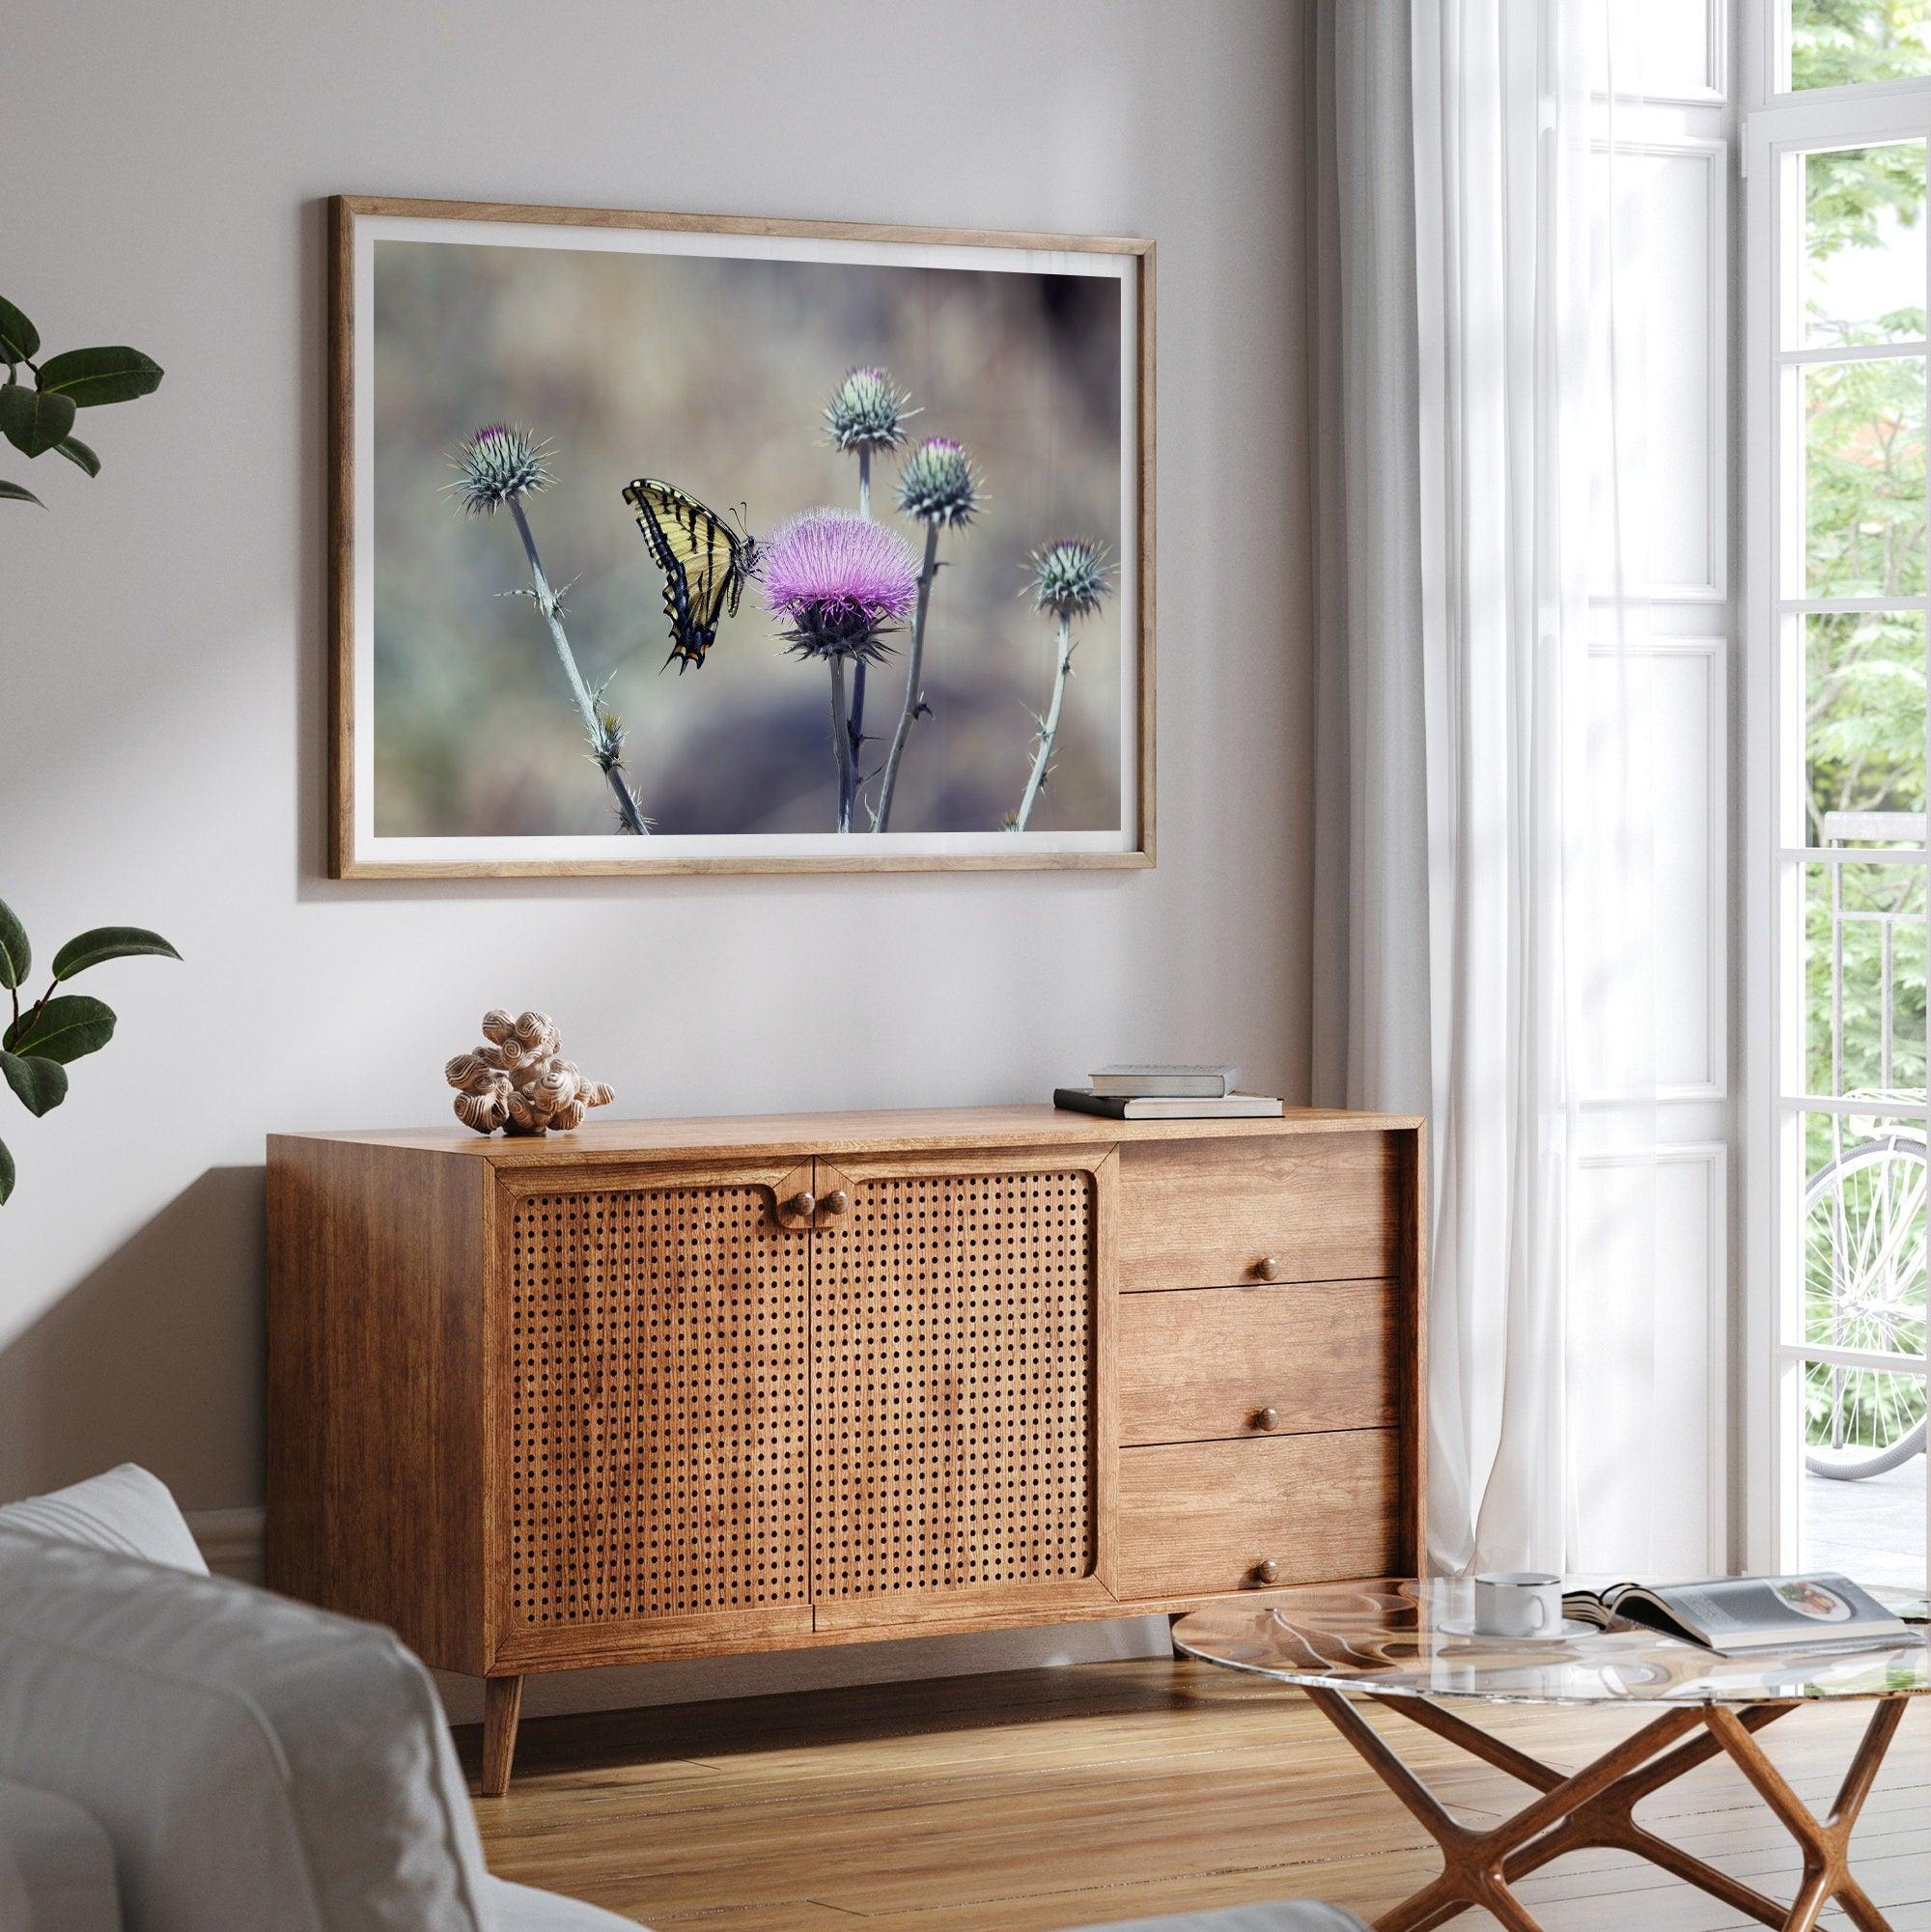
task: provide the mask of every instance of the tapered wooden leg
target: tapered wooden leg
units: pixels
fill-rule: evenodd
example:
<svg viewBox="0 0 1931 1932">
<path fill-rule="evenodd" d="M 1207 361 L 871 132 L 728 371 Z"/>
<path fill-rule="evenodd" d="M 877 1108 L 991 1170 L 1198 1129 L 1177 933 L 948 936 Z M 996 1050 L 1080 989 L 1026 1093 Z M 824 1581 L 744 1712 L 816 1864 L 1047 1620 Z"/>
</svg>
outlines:
<svg viewBox="0 0 1931 1932">
<path fill-rule="evenodd" d="M 492 1797 L 505 1795 L 510 1778 L 519 1719 L 523 1678 L 519 1675 L 486 1679 L 482 1783 L 482 1795 Z"/>
<path fill-rule="evenodd" d="M 1881 1771 L 1885 1756 L 1906 1711 L 1906 1701 L 1900 1697 L 1880 1702 L 1845 1776 L 1827 1821 L 1832 1828 L 1841 1828 L 1848 1835 Z"/>
<path fill-rule="evenodd" d="M 1378 1932 L 1427 1932 L 1427 1928 L 1440 1925 L 1469 1909 L 1469 1901 L 1452 1874 L 1445 1870 L 1436 1880 L 1374 1921 Z"/>
<path fill-rule="evenodd" d="M 1782 1928 L 1790 1908 L 1661 1838 L 1634 1820 L 1636 1804 L 1721 1751 L 1721 1743 L 1709 1732 L 1688 1738 L 1618 1782 L 1508 1858 L 1504 1871 L 1512 1882 L 1573 1851 L 1606 1846 L 1633 1852 L 1767 1925 Z M 1740 1714 L 1739 1723 L 1754 1733 L 1799 1707 L 1794 1703 L 1753 1706 Z"/>
<path fill-rule="evenodd" d="M 1827 1819 L 1817 1819 L 1766 1755 L 1737 1715 L 1721 1706 L 1710 1706 L 1703 1715 L 1710 1732 L 1798 1843 L 1804 1858 L 1804 1881 L 1785 1921 L 1785 1932 L 1811 1932 L 1826 1906 L 1836 1897 L 1860 1932 L 1889 1932 L 1889 1923 L 1850 1872 L 1850 1843 L 1857 1817 L 1878 1776 L 1886 1753 L 1904 1713 L 1904 1697 L 1879 1700 Z"/>
<path fill-rule="evenodd" d="M 1764 1704 L 1738 1712 L 1720 1706 L 1671 1709 L 1574 1775 L 1565 1775 L 1431 1704 L 1411 1698 L 1375 1698 L 1384 1708 L 1449 1740 L 1533 1787 L 1541 1796 L 1497 1827 L 1477 1831 L 1456 1821 L 1341 1693 L 1311 1686 L 1306 1694 L 1439 1844 L 1444 1866 L 1439 1878 L 1375 1920 L 1377 1932 L 1432 1932 L 1473 1905 L 1485 1909 L 1510 1932 L 1536 1932 L 1536 1922 L 1509 1889 L 1511 1883 L 1568 1852 L 1600 1845 L 1632 1852 L 1780 1932 L 1812 1932 L 1834 1897 L 1859 1932 L 1891 1932 L 1888 1922 L 1849 1870 L 1850 1834 L 1904 1712 L 1903 1697 L 1880 1700 L 1827 1819 L 1816 1819 L 1767 1757 L 1753 1734 L 1797 1708 L 1795 1703 Z M 1721 1752 L 1731 1759 L 1800 1845 L 1805 1868 L 1798 1895 L 1788 1906 L 1659 1838 L 1634 1820 L 1635 1804 Z"/>
<path fill-rule="evenodd" d="M 1888 1922 L 1855 1877 L 1847 1875 L 1842 1882 L 1837 1900 L 1860 1932 L 1888 1932 Z"/>
<path fill-rule="evenodd" d="M 1443 1859 L 1443 1872 L 1434 1883 L 1374 1920 L 1376 1932 L 1428 1932 L 1471 1906 L 1481 1906 L 1512 1932 L 1537 1932 L 1536 1922 L 1508 1890 L 1508 1857 L 1627 1777 L 1698 1724 L 1694 1709 L 1668 1711 L 1573 1776 L 1564 1776 L 1440 1711 L 1418 1718 L 1408 1699 L 1374 1699 L 1525 1778 L 1543 1794 L 1500 1826 L 1476 1832 L 1457 1821 L 1341 1694 L 1322 1687 L 1305 1687 L 1306 1694 L 1435 1839 Z"/>
<path fill-rule="evenodd" d="M 1833 1890 L 1828 1872 L 1820 1870 L 1806 1870 L 1806 1875 L 1786 1918 L 1783 1932 L 1813 1932 L 1824 1908 L 1832 1897 Z"/>
</svg>

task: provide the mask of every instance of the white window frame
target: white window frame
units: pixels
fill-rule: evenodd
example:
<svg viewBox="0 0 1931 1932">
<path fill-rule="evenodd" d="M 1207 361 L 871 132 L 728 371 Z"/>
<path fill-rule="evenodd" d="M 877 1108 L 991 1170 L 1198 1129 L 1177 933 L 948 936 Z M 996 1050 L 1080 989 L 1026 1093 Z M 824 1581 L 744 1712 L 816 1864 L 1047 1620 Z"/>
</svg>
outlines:
<svg viewBox="0 0 1931 1932">
<path fill-rule="evenodd" d="M 1803 866 L 1815 859 L 1801 844 L 1803 610 L 1818 603 L 1783 594 L 1800 580 L 1787 569 L 1793 544 L 1801 570 L 1801 448 L 1790 447 L 1786 404 L 1797 355 L 1780 345 L 1791 250 L 1801 245 L 1801 202 L 1790 192 L 1805 152 L 1931 137 L 1931 79 L 1781 92 L 1788 0 L 1751 0 L 1743 12 L 1745 249 L 1742 274 L 1744 434 L 1745 895 L 1742 959 L 1745 1176 L 1741 1331 L 1745 1338 L 1742 1510 L 1745 1568 L 1760 1572 L 1794 1566 L 1799 1549 L 1802 1449 L 1796 1382 L 1803 1360 L 1832 1359 L 1833 1352 L 1800 1345 L 1794 1321 L 1802 1273 L 1803 1115 L 1833 1111 L 1931 1124 L 1931 1107 L 1884 1108 L 1803 1094 Z M 1924 610 L 1931 628 L 1931 596 L 1883 605 Z M 1907 1373 L 1931 1373 L 1931 1363 L 1905 1358 Z"/>
</svg>

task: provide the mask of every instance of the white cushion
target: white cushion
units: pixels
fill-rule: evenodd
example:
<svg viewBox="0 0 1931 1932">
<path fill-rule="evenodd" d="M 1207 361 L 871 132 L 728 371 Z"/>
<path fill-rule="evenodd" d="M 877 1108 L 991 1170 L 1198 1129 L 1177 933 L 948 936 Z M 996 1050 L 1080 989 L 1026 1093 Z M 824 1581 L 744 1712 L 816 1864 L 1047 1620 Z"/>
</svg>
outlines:
<svg viewBox="0 0 1931 1932">
<path fill-rule="evenodd" d="M 205 1576 L 209 1569 L 186 1523 L 166 1485 L 131 1462 L 67 1488 L 0 1507 L 0 1524 L 66 1541 L 120 1553 Z"/>
<path fill-rule="evenodd" d="M 0 1925 L 12 1932 L 119 1932 L 122 1924 L 112 1846 L 104 1831 L 82 1807 L 66 1798 L 0 1778 Z"/>
<path fill-rule="evenodd" d="M 104 1827 L 114 1846 L 126 1918 L 144 1932 L 493 1932 L 474 1819 L 428 1673 L 392 1635 L 238 1584 L 0 1527 L 0 1775 L 73 1799 Z"/>
</svg>

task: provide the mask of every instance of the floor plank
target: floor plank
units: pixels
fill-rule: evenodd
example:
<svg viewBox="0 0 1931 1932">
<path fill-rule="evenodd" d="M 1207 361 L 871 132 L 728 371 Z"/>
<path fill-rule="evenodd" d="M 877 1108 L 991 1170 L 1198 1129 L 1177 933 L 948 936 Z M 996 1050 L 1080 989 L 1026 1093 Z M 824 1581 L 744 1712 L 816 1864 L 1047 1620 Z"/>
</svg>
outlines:
<svg viewBox="0 0 1931 1932">
<path fill-rule="evenodd" d="M 1124 1918 L 1280 1897 L 1324 1895 L 1369 1917 L 1432 1877 L 1439 1863 L 1427 1835 L 1303 1698 L 1275 1685 L 1195 1663 L 1136 1661 L 526 1722 L 511 1794 L 476 1804 L 490 1865 L 504 1877 L 583 1897 L 646 1925 L 761 1932 L 1051 1932 Z M 1731 1932 L 1749 1922 L 1638 1860 L 1585 1851 L 1523 1882 L 1525 1902 L 1556 1932 Z M 1909 1715 L 1858 1831 L 1861 1877 L 1898 1932 L 1931 1932 L 1931 1707 Z M 1796 1849 L 1732 1769 L 1721 1761 L 1701 1768 L 1651 1800 L 1639 1815 L 1665 1835 L 1779 1896 L 1796 1889 Z M 1474 1824 L 1507 1815 L 1528 1797 L 1524 1786 L 1370 1705 L 1373 1722 L 1450 1806 Z M 1489 1730 L 1562 1770 L 1578 1767 L 1629 1733 L 1642 1719 L 1602 1710 L 1484 1706 L 1467 1712 Z M 1763 1734 L 1768 1751 L 1810 1805 L 1827 1807 L 1868 1711 L 1821 1708 L 1797 1712 Z M 1494 1921 L 1473 1912 L 1457 1922 L 1477 1932 Z M 478 1740 L 459 1735 L 473 1771 Z"/>
</svg>

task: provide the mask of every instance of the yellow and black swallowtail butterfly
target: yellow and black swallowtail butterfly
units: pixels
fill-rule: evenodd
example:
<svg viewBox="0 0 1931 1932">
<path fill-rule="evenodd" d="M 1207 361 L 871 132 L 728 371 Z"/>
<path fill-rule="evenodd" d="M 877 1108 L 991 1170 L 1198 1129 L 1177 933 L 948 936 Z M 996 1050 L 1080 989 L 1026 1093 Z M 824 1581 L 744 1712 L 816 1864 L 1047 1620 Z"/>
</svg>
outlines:
<svg viewBox="0 0 1931 1932">
<path fill-rule="evenodd" d="M 652 557 L 665 577 L 663 604 L 671 626 L 672 650 L 666 661 L 700 665 L 715 637 L 722 614 L 737 614 L 745 579 L 757 564 L 757 540 L 735 529 L 691 494 L 661 481 L 638 478 L 624 489 L 623 497 L 632 508 Z"/>
</svg>

